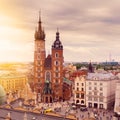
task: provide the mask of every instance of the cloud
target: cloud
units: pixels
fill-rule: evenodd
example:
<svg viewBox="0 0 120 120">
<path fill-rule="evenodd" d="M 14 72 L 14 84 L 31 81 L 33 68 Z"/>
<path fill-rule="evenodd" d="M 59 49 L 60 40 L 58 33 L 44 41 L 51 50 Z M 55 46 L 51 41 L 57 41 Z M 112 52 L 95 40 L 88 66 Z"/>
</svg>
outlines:
<svg viewBox="0 0 120 120">
<path fill-rule="evenodd" d="M 64 47 L 64 57 L 66 61 L 89 61 L 91 58 L 94 61 L 106 61 L 110 52 L 111 52 L 112 56 L 119 60 L 120 56 L 118 52 L 120 50 L 119 46 L 120 40 L 119 41 L 120 35 L 120 17 L 119 13 L 120 9 L 120 0 L 103 0 L 99 1 L 93 0 L 71 0 L 67 1 L 61 0 L 60 1 L 54 0 L 35 0 L 37 1 L 29 0 L 23 0 L 25 1 L 17 0 L 11 0 L 10 2 L 7 0 L 2 0 L 1 13 L 5 16 L 10 17 L 9 22 L 2 21 L 2 25 L 6 24 L 7 25 L 14 27 L 14 29 L 18 30 L 17 36 L 13 36 L 14 33 L 11 33 L 10 38 L 11 41 L 14 41 L 16 46 L 20 46 L 21 45 L 23 50 L 27 52 L 31 52 L 27 58 L 32 60 L 34 59 L 30 57 L 33 55 L 34 43 L 34 32 L 37 25 L 38 19 L 38 13 L 41 9 L 42 26 L 44 27 L 46 35 L 46 47 L 47 51 L 51 49 L 52 44 L 55 39 L 55 34 L 57 26 L 60 32 L 60 38 Z M 27 48 L 23 46 L 23 44 L 28 46 Z M 25 55 L 23 55 L 23 59 L 26 59 Z M 23 52 L 21 50 L 21 57 Z M 19 52 L 20 54 L 20 49 Z"/>
</svg>

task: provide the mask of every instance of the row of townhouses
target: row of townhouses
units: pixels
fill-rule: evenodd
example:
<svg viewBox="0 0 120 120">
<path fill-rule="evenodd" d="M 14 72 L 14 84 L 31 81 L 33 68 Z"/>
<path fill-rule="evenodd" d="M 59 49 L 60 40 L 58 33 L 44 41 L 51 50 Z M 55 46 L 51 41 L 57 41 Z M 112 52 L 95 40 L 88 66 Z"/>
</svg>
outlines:
<svg viewBox="0 0 120 120">
<path fill-rule="evenodd" d="M 75 79 L 74 83 L 74 87 L 73 94 L 74 101 L 76 104 L 85 106 L 90 107 L 97 108 L 112 109 L 110 108 L 114 107 L 115 99 L 115 95 L 117 90 L 116 89 L 116 85 L 117 87 L 118 83 L 120 80 L 119 78 L 111 73 L 88 73 L 88 75 L 77 76 Z M 118 93 L 119 95 L 119 92 Z"/>
</svg>

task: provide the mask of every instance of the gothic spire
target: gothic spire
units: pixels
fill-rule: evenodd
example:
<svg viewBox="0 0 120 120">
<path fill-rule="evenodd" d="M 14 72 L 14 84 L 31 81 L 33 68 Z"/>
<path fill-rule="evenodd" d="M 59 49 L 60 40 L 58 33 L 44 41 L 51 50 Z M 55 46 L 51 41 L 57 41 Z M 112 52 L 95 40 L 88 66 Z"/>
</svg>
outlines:
<svg viewBox="0 0 120 120">
<path fill-rule="evenodd" d="M 41 23 L 41 12 L 39 10 L 39 19 L 38 23 L 39 27 L 38 26 L 38 31 L 41 31 L 42 30 L 41 25 L 42 21 Z"/>
<path fill-rule="evenodd" d="M 39 15 L 38 28 L 35 32 L 35 40 L 45 40 L 45 34 L 41 24 L 42 24 L 41 19 L 41 14 L 39 10 Z"/>
<path fill-rule="evenodd" d="M 88 71 L 91 73 L 95 72 L 93 71 L 93 67 L 91 61 L 90 62 L 88 66 Z"/>
</svg>

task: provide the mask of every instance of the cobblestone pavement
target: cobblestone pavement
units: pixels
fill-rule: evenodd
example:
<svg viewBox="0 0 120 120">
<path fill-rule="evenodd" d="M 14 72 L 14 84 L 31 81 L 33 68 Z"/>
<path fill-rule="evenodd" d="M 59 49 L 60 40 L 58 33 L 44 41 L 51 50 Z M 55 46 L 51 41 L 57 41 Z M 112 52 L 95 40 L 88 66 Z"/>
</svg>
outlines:
<svg viewBox="0 0 120 120">
<path fill-rule="evenodd" d="M 79 109 L 81 108 L 77 108 L 77 110 L 72 110 L 71 107 L 71 103 L 68 101 L 64 101 L 66 102 L 60 102 L 48 103 L 50 104 L 46 103 L 39 103 L 34 107 L 38 108 L 42 108 L 41 107 L 48 109 L 46 108 L 50 108 L 54 111 L 55 108 L 61 108 L 61 111 L 56 111 L 56 113 L 61 115 L 65 117 L 70 114 L 74 115 L 75 117 L 76 115 L 77 120 L 89 119 L 91 117 L 96 119 L 97 120 L 113 120 L 113 114 L 114 114 L 113 110 L 110 111 L 102 109 L 98 109 L 88 108 L 88 111 L 84 111 L 84 112 Z M 13 108 L 17 106 L 18 104 L 19 106 L 19 101 L 16 101 L 13 105 L 12 103 Z"/>
</svg>

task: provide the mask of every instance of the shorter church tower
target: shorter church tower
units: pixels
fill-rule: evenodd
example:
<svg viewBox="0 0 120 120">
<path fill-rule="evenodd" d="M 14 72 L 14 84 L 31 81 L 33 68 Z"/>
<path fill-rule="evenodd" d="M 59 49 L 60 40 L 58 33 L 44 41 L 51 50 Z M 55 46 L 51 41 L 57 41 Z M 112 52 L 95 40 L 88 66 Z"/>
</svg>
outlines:
<svg viewBox="0 0 120 120">
<path fill-rule="evenodd" d="M 53 44 L 52 47 L 52 84 L 53 82 L 52 86 L 54 98 L 54 100 L 61 100 L 63 97 L 63 46 L 60 40 L 59 33 L 57 29 L 56 35 L 56 39 Z"/>
</svg>

